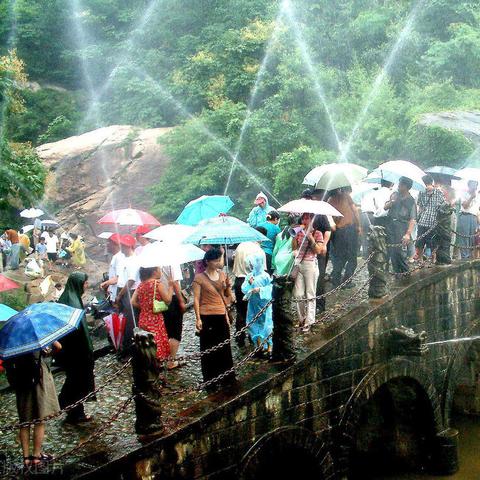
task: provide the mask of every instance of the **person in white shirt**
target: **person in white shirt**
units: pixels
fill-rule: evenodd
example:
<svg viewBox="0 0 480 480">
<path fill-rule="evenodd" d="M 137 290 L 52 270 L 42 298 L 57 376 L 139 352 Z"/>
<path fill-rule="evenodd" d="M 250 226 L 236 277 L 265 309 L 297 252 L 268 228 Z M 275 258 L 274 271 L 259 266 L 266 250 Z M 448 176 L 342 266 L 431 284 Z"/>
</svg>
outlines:
<svg viewBox="0 0 480 480">
<path fill-rule="evenodd" d="M 468 191 L 461 196 L 461 205 L 457 225 L 457 231 L 456 246 L 460 248 L 460 253 L 461 259 L 468 259 L 473 257 L 474 236 L 478 226 L 478 222 L 477 217 L 480 211 L 480 199 L 478 193 L 478 182 L 471 180 L 468 183 Z"/>
<path fill-rule="evenodd" d="M 116 299 L 118 291 L 117 283 L 119 274 L 120 266 L 125 256 L 124 255 L 120 248 L 120 236 L 118 233 L 114 233 L 108 240 L 107 245 L 107 250 L 112 256 L 109 267 L 108 280 L 101 283 L 100 288 L 106 291 L 111 302 L 114 303 Z"/>
<path fill-rule="evenodd" d="M 235 275 L 234 290 L 235 297 L 236 315 L 235 327 L 237 331 L 241 330 L 246 324 L 248 301 L 243 300 L 244 296 L 241 287 L 247 275 L 251 271 L 247 265 L 247 257 L 255 255 L 260 255 L 264 260 L 264 270 L 267 270 L 266 255 L 259 242 L 242 242 L 237 247 L 234 254 L 233 274 Z M 245 333 L 234 337 L 239 346 L 245 346 L 246 335 Z"/>
<path fill-rule="evenodd" d="M 128 234 L 120 236 L 119 242 L 121 250 L 125 257 L 120 261 L 117 283 L 118 291 L 115 303 L 121 313 L 125 314 L 126 323 L 121 351 L 122 356 L 129 356 L 133 342 L 133 330 L 136 325 L 136 319 L 139 313 L 137 309 L 132 306 L 131 302 L 131 298 L 140 281 L 139 272 L 139 265 L 134 250 L 136 243 L 135 237 Z"/>
<path fill-rule="evenodd" d="M 143 236 L 151 230 L 148 226 L 139 226 L 133 232 L 138 243 L 138 245 L 135 249 L 135 256 L 139 256 L 144 248 L 144 247 L 150 243 L 150 242 L 151 241 Z"/>
<path fill-rule="evenodd" d="M 58 238 L 53 231 L 49 230 L 45 237 L 45 241 L 47 250 L 46 250 L 49 263 L 50 267 L 54 264 L 57 259 L 57 253 L 59 242 Z"/>
<path fill-rule="evenodd" d="M 391 199 L 393 183 L 389 182 L 385 180 L 381 180 L 381 184 L 380 188 L 374 191 L 372 198 L 374 208 L 373 215 L 373 224 L 377 226 L 381 226 L 387 229 L 389 222 L 388 211 L 384 208 L 386 203 Z"/>
</svg>

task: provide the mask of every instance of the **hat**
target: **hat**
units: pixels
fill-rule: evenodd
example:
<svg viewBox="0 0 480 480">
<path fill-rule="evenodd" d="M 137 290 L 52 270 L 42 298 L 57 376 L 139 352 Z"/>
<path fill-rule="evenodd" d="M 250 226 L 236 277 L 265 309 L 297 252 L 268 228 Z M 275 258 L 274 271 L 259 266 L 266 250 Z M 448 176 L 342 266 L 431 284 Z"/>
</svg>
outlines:
<svg viewBox="0 0 480 480">
<path fill-rule="evenodd" d="M 120 239 L 121 237 L 119 233 L 114 233 L 107 239 L 110 241 L 117 244 L 120 244 Z"/>
<path fill-rule="evenodd" d="M 263 192 L 260 192 L 256 197 L 254 203 L 255 205 L 259 205 L 263 201 L 267 202 L 268 200 L 266 196 Z"/>
<path fill-rule="evenodd" d="M 121 245 L 129 247 L 134 248 L 136 244 L 136 238 L 129 234 L 124 234 L 126 235 L 121 235 L 120 238 L 119 242 Z"/>
<path fill-rule="evenodd" d="M 151 229 L 149 226 L 145 225 L 139 225 L 132 233 L 132 235 L 143 235 L 151 231 Z"/>
</svg>

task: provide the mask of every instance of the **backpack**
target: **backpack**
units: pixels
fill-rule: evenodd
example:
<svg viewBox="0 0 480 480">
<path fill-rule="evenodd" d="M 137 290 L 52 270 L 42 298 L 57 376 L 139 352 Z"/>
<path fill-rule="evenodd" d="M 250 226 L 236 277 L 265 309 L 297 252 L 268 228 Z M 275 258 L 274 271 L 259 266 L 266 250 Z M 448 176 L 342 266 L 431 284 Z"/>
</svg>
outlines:
<svg viewBox="0 0 480 480">
<path fill-rule="evenodd" d="M 5 368 L 8 382 L 13 389 L 18 390 L 28 390 L 37 385 L 40 381 L 42 377 L 42 372 L 41 357 L 39 352 L 34 353 L 29 353 L 10 359 L 5 360 L 3 364 Z"/>
</svg>

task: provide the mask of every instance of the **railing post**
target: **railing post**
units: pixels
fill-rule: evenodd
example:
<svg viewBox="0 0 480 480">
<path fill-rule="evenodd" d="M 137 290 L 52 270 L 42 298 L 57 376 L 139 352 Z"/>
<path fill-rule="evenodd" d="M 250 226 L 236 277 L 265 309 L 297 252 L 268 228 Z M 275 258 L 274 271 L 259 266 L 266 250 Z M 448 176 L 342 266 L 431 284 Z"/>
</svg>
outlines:
<svg viewBox="0 0 480 480">
<path fill-rule="evenodd" d="M 293 362 L 296 357 L 294 345 L 294 318 L 291 311 L 291 304 L 293 285 L 293 281 L 286 275 L 281 276 L 274 276 L 273 283 L 273 310 L 272 314 L 273 318 L 272 355 L 272 361 L 277 362 Z"/>
<path fill-rule="evenodd" d="M 387 269 L 387 262 L 388 258 L 387 253 L 386 232 L 384 227 L 371 225 L 369 228 L 368 240 L 369 240 L 369 257 L 368 269 L 370 280 L 368 292 L 369 298 L 381 298 L 387 295 L 387 278 L 388 274 Z"/>
<path fill-rule="evenodd" d="M 165 430 L 162 422 L 161 393 L 159 386 L 159 376 L 160 370 L 156 354 L 157 349 L 153 334 L 138 328 L 134 328 L 134 341 L 132 363 L 133 379 L 132 392 L 135 396 L 135 411 L 136 415 L 135 430 L 138 435 L 153 436 L 159 435 Z"/>
</svg>

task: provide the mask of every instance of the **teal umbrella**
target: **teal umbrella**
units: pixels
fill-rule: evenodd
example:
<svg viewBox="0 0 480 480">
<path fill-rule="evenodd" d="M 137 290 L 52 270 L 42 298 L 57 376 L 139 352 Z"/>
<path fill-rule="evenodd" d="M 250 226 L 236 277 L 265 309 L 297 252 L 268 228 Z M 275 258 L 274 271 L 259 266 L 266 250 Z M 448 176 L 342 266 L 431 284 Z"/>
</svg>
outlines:
<svg viewBox="0 0 480 480">
<path fill-rule="evenodd" d="M 247 241 L 268 241 L 268 238 L 244 222 L 234 217 L 228 216 L 221 216 L 209 219 L 200 222 L 195 231 L 183 241 L 185 243 L 197 244 L 228 245 L 236 244 Z"/>
<path fill-rule="evenodd" d="M 0 304 L 0 322 L 8 320 L 9 318 L 17 313 L 17 311 L 10 307 L 4 304 Z"/>
<path fill-rule="evenodd" d="M 203 220 L 218 216 L 218 215 L 227 213 L 234 205 L 229 196 L 216 195 L 208 196 L 204 195 L 188 203 L 179 216 L 176 221 L 177 223 L 185 225 L 195 226 Z"/>
</svg>

